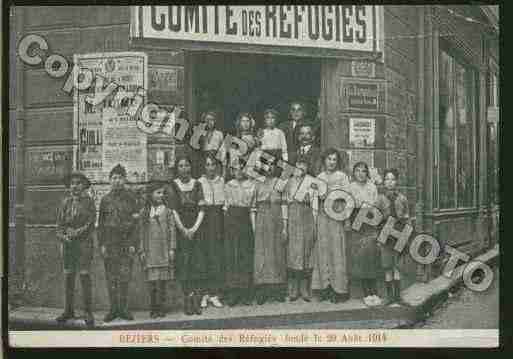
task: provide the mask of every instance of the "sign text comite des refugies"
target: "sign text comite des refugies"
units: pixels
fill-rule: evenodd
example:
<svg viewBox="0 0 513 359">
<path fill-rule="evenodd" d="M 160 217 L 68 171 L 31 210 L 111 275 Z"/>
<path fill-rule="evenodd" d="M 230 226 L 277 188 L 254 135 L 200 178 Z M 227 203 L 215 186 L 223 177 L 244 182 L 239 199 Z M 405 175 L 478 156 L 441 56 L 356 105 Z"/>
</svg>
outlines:
<svg viewBox="0 0 513 359">
<path fill-rule="evenodd" d="M 376 42 L 379 23 L 379 7 L 358 5 L 344 6 L 299 5 L 295 6 L 175 6 L 140 6 L 132 7 L 132 36 L 138 38 L 146 38 L 233 43 L 245 43 L 251 45 L 293 46 L 302 47 L 317 47 L 342 50 L 371 51 L 378 51 Z"/>
</svg>

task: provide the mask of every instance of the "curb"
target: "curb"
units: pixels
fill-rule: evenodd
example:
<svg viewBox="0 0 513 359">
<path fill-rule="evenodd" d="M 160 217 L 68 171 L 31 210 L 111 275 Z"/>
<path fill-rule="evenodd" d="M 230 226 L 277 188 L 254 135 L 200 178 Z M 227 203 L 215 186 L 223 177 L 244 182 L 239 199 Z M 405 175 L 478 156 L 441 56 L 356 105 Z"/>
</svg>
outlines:
<svg viewBox="0 0 513 359">
<path fill-rule="evenodd" d="M 463 284 L 463 279 L 462 275 L 464 270 L 468 263 L 473 262 L 481 262 L 490 265 L 496 264 L 499 258 L 499 247 L 497 243 L 495 246 L 483 254 L 472 259 L 467 263 L 461 265 L 455 268 L 452 276 L 449 278 L 443 275 L 441 275 L 427 283 L 415 283 L 403 291 L 401 296 L 404 302 L 410 306 L 415 311 L 415 319 L 410 323 L 397 327 L 397 329 L 402 328 L 407 328 L 424 319 L 426 314 L 430 312 L 441 303 L 448 299 L 450 290 Z"/>
<path fill-rule="evenodd" d="M 318 324 L 320 328 L 324 326 L 339 323 L 341 328 L 348 329 L 359 327 L 365 323 L 373 328 L 392 329 L 410 328 L 415 324 L 421 321 L 438 305 L 447 299 L 449 291 L 463 282 L 462 273 L 467 264 L 463 264 L 456 268 L 452 277 L 448 278 L 442 275 L 426 283 L 415 283 L 401 292 L 401 297 L 406 305 L 398 308 L 380 308 L 370 309 L 354 308 L 342 310 L 335 309 L 326 311 L 250 316 L 238 316 L 227 318 L 184 319 L 175 321 L 165 321 L 119 322 L 106 325 L 102 324 L 95 326 L 94 330 L 119 330 L 123 329 L 152 330 L 172 329 L 176 330 L 197 329 L 242 329 L 246 327 L 253 327 L 265 329 L 304 325 L 309 326 Z M 71 321 L 62 326 L 42 315 L 34 318 L 17 318 L 10 315 L 9 322 L 9 330 L 82 330 L 87 329 L 82 319 Z M 485 253 L 471 260 L 492 265 L 499 259 L 499 249 L 497 245 Z"/>
<path fill-rule="evenodd" d="M 133 322 L 123 321 L 108 323 L 99 322 L 94 328 L 87 328 L 83 320 L 77 319 L 60 324 L 43 316 L 32 318 L 21 318 L 11 317 L 9 323 L 10 330 L 82 330 L 86 329 L 103 330 L 194 330 L 239 329 L 267 329 L 292 327 L 298 329 L 301 325 L 322 327 L 335 324 L 348 329 L 356 328 L 363 329 L 367 324 L 371 329 L 390 328 L 406 325 L 414 320 L 415 314 L 411 307 L 402 307 L 393 308 L 362 308 L 340 309 L 334 308 L 329 311 L 285 313 L 268 315 L 244 316 L 236 316 L 228 318 L 184 318 L 177 320 L 151 320 L 144 319 Z"/>
</svg>

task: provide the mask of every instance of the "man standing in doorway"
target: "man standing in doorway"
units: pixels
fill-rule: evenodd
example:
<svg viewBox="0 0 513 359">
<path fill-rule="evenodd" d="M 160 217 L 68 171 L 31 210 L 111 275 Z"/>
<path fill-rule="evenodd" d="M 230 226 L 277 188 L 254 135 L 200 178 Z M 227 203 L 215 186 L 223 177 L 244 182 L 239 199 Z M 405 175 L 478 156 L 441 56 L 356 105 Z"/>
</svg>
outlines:
<svg viewBox="0 0 513 359">
<path fill-rule="evenodd" d="M 322 166 L 321 161 L 321 154 L 320 149 L 315 143 L 314 127 L 311 122 L 304 121 L 299 125 L 295 127 L 298 128 L 298 147 L 294 157 L 290 158 L 293 164 L 299 156 L 306 158 L 308 162 L 308 174 L 309 174 L 315 177 L 320 174 Z"/>
<path fill-rule="evenodd" d="M 283 122 L 278 126 L 285 134 L 287 144 L 288 156 L 289 159 L 292 159 L 295 155 L 298 149 L 298 131 L 299 127 L 305 119 L 305 108 L 303 104 L 299 101 L 295 101 L 290 104 L 289 111 L 289 117 L 288 121 Z"/>
<path fill-rule="evenodd" d="M 128 288 L 131 277 L 133 257 L 135 252 L 137 238 L 135 237 L 136 221 L 139 215 L 137 211 L 137 202 L 134 194 L 125 187 L 127 173 L 124 167 L 118 164 L 111 171 L 109 177 L 111 185 L 111 191 L 102 198 L 99 211 L 98 238 L 104 262 L 110 303 L 110 310 L 104 318 L 104 322 L 109 322 L 117 318 L 128 320 L 134 320 L 128 309 Z"/>
</svg>

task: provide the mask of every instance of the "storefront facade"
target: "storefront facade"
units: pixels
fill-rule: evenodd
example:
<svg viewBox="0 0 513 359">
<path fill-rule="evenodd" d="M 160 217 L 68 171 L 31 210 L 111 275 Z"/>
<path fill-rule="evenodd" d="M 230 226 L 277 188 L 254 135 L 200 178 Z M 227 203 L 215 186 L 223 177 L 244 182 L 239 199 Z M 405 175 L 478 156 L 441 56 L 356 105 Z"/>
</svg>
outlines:
<svg viewBox="0 0 513 359">
<path fill-rule="evenodd" d="M 62 306 L 62 274 L 55 235 L 55 209 L 65 192 L 61 178 L 77 165 L 78 136 L 75 130 L 74 97 L 62 91 L 66 79 L 51 78 L 42 67 L 24 65 L 16 53 L 17 44 L 25 35 L 36 34 L 44 37 L 49 45 L 48 53 L 57 53 L 72 61 L 75 55 L 123 52 L 138 52 L 147 56 L 147 100 L 165 108 L 183 104 L 189 119 L 196 121 L 202 111 L 213 103 L 224 115 L 219 129 L 231 133 L 236 112 L 244 110 L 253 112 L 258 120 L 265 106 L 275 106 L 286 121 L 289 103 L 297 99 L 307 104 L 308 117 L 319 123 L 321 148 L 334 147 L 342 152 L 348 175 L 353 163 L 363 159 L 381 174 L 385 168 L 394 167 L 400 171 L 399 189 L 407 196 L 416 230 L 431 233 L 439 240 L 473 256 L 497 240 L 498 197 L 499 99 L 498 93 L 499 73 L 498 34 L 494 29 L 494 12 L 483 6 L 267 6 L 230 9 L 235 7 L 171 7 L 29 7 L 12 9 L 11 35 L 10 158 L 16 169 L 10 176 L 10 272 L 14 289 L 23 287 L 38 306 Z M 176 156 L 188 149 L 187 145 L 161 135 L 150 135 L 145 139 L 146 179 L 171 177 Z M 250 45 L 237 40 L 237 33 L 207 41 L 187 37 L 187 32 L 207 33 L 212 24 L 204 24 L 206 11 L 215 11 L 219 33 L 236 32 L 276 32 L 275 41 L 254 40 Z M 102 259 L 95 253 L 95 300 L 99 308 L 107 305 Z M 440 263 L 426 268 L 412 263 L 408 281 L 426 280 L 440 273 Z M 355 140 L 359 124 L 373 128 L 366 141 Z M 146 295 L 134 289 L 133 307 L 145 307 Z M 134 287 L 143 288 L 144 283 L 138 267 Z M 308 29 L 310 42 L 303 40 L 299 29 Z M 303 13 L 303 26 L 293 21 L 297 13 Z M 481 25 L 464 21 L 463 16 L 478 20 Z M 180 17 L 182 28 L 172 33 L 170 29 L 177 26 Z M 333 42 L 339 40 L 340 47 L 334 49 Z M 98 180 L 95 187 L 100 188 L 105 184 Z M 233 19 L 240 19 L 238 31 Z M 249 26 L 251 16 L 255 19 L 253 27 Z"/>
</svg>

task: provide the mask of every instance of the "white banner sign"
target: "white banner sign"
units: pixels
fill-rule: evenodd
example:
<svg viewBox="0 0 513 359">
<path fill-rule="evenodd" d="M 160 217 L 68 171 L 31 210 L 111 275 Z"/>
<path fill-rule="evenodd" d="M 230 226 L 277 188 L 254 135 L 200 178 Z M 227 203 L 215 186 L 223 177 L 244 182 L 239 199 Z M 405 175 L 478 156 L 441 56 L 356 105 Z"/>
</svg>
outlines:
<svg viewBox="0 0 513 359">
<path fill-rule="evenodd" d="M 136 6 L 132 8 L 131 27 L 131 36 L 135 38 L 182 40 L 197 42 L 241 43 L 247 45 L 264 45 L 321 48 L 341 50 L 372 51 L 380 51 L 378 38 L 381 34 L 379 6 L 343 5 L 231 6 L 191 6 L 173 5 L 171 6 Z"/>
<path fill-rule="evenodd" d="M 103 77 L 103 89 L 93 81 L 89 89 L 82 91 L 75 91 L 74 102 L 74 123 L 77 142 L 78 147 L 74 167 L 84 173 L 92 182 L 107 182 L 110 170 L 118 163 L 126 168 L 129 182 L 142 182 L 146 180 L 147 174 L 147 135 L 137 128 L 135 118 L 127 114 L 130 103 L 130 99 L 134 97 L 138 88 L 147 89 L 147 55 L 143 53 L 127 52 L 125 53 L 104 53 L 81 55 L 75 55 L 74 60 L 81 70 L 88 69 L 92 72 L 94 79 L 98 80 L 99 76 Z M 108 91 L 111 83 L 115 83 L 116 89 L 111 93 L 100 103 L 94 106 L 85 101 L 87 96 L 101 97 L 102 91 Z"/>
</svg>

